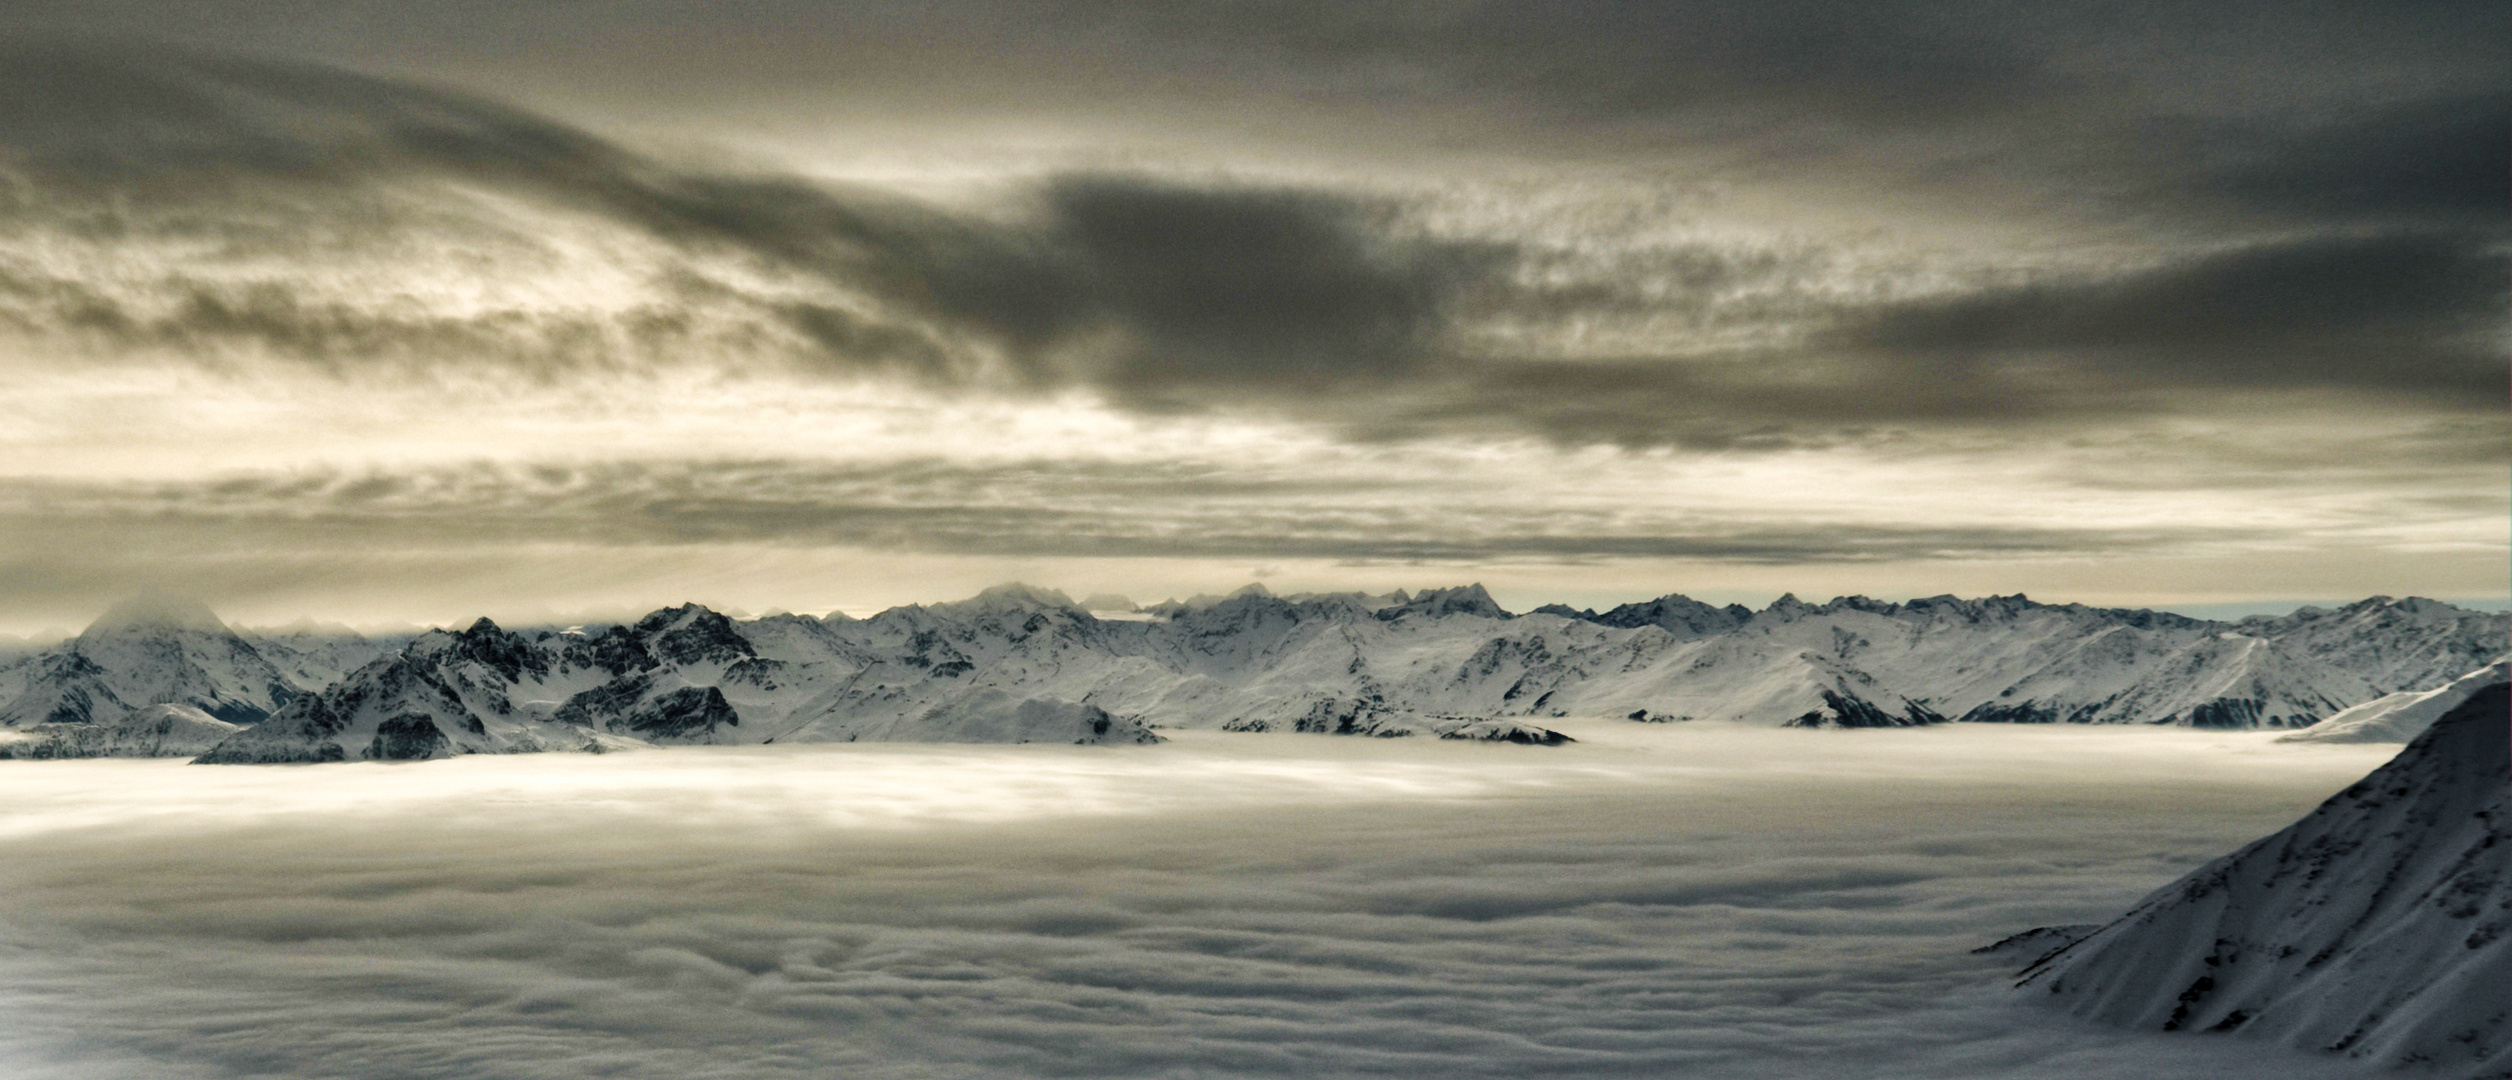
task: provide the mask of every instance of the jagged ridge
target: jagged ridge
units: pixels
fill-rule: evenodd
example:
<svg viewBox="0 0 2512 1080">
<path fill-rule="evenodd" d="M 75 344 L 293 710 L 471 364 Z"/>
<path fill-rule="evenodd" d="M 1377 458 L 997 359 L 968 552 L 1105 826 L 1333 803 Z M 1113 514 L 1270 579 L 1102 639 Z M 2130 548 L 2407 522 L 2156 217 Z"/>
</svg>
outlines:
<svg viewBox="0 0 2512 1080">
<path fill-rule="evenodd" d="M 2227 625 L 2162 613 L 2037 604 L 2021 596 L 1884 602 L 1849 596 L 1818 606 L 1785 596 L 1759 613 L 1671 596 L 1598 614 L 1559 608 L 1512 616 L 1478 586 L 1408 593 L 1276 596 L 1258 587 L 1101 618 L 1053 591 L 1008 585 L 956 603 L 900 607 L 863 620 L 786 615 L 741 622 L 693 604 L 661 610 L 626 625 L 510 633 L 489 622 L 412 639 L 396 652 L 428 671 L 393 675 L 400 688 L 442 684 L 452 705 L 403 708 L 433 717 L 434 736 L 374 712 L 304 728 L 314 707 L 248 742 L 331 740 L 342 759 L 576 747 L 613 742 L 922 740 L 985 729 L 1016 738 L 1097 739 L 1093 731 L 1005 727 L 1024 701 L 1090 706 L 1128 733 L 1145 724 L 1378 735 L 1453 735 L 1480 720 L 1503 719 L 1536 731 L 1548 716 L 1601 715 L 1822 726 L 1902 726 L 1946 721 L 2115 722 L 2294 727 L 2402 687 L 2380 681 L 2469 667 L 2503 651 L 2503 621 L 2424 600 L 2370 600 L 2342 609 Z M 103 723 L 133 706 L 114 689 L 133 680 L 101 664 L 82 643 L 110 636 L 104 619 L 87 637 L 0 671 L 0 699 L 35 705 L 12 722 Z M 202 612 L 151 622 L 159 639 L 212 636 L 235 658 L 252 651 L 289 658 L 254 669 L 271 690 L 256 709 L 388 676 L 390 666 L 312 687 L 276 671 L 312 672 L 355 651 L 313 628 L 242 639 Z"/>
</svg>

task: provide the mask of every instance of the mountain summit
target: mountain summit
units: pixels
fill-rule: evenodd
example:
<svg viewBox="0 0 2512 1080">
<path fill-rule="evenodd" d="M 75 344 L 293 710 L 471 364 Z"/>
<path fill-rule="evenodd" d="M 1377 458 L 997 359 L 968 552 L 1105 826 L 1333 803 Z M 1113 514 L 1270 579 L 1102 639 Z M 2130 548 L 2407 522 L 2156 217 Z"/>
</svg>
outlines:
<svg viewBox="0 0 2512 1080">
<path fill-rule="evenodd" d="M 138 630 L 169 630 L 211 634 L 231 633 L 230 629 L 208 606 L 193 598 L 167 593 L 147 592 L 115 604 L 89 626 L 82 636 L 117 633 Z"/>
</svg>

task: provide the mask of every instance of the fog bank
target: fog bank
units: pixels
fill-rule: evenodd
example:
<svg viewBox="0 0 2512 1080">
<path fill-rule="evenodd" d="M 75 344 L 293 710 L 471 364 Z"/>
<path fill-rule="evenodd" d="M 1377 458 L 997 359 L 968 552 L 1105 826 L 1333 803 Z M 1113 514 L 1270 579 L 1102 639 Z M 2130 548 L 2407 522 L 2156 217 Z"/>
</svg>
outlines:
<svg viewBox="0 0 2512 1080">
<path fill-rule="evenodd" d="M 2387 748 L 2274 745 L 2256 736 L 2149 730 L 1957 729 L 1902 732 L 1804 732 L 1569 723 L 1583 742 L 1555 750 L 1200 733 L 1144 748 L 845 746 L 464 759 L 413 766 L 197 769 L 159 760 L 10 763 L 0 846 L 0 1060 L 16 1076 L 704 1077 L 857 1076 L 1732 1076 L 2089 1077 L 2350 1075 L 2339 1063 L 2270 1054 L 2236 1040 L 2142 1036 L 2084 1028 L 2005 1000 L 2002 961 L 1966 951 L 2025 926 L 2103 920 L 2194 864 L 2285 823 L 2380 762 Z"/>
</svg>

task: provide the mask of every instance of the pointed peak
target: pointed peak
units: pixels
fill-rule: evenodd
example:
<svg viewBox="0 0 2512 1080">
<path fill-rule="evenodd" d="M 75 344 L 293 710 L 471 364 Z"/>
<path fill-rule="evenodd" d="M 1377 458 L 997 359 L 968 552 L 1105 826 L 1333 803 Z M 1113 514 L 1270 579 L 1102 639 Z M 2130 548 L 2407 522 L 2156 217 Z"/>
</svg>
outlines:
<svg viewBox="0 0 2512 1080">
<path fill-rule="evenodd" d="M 464 635 L 499 635 L 503 633 L 502 629 L 488 617 L 482 616 L 460 633 Z"/>
<path fill-rule="evenodd" d="M 132 629 L 186 630 L 224 634 L 232 632 L 212 610 L 198 600 L 164 593 L 147 592 L 115 604 L 86 629 L 85 634 Z"/>
<path fill-rule="evenodd" d="M 1269 589 L 1260 582 L 1253 582 L 1236 590 L 1228 595 L 1232 597 L 1239 597 L 1250 596 L 1268 598 L 1274 595 Z"/>
<path fill-rule="evenodd" d="M 687 602 L 680 605 L 657 609 L 638 620 L 633 626 L 635 631 L 650 633 L 700 620 L 723 620 L 727 618 L 703 605 L 693 602 Z"/>
<path fill-rule="evenodd" d="M 1009 605 L 1023 607 L 1071 608 L 1076 606 L 1069 596 L 1059 590 L 1042 588 L 1018 582 L 1011 582 L 990 587 L 980 592 L 973 600 L 995 605 Z"/>
<path fill-rule="evenodd" d="M 1390 620 L 1408 614 L 1425 614 L 1434 616 L 1469 615 L 1498 619 L 1511 618 L 1510 614 L 1498 606 L 1481 584 L 1477 583 L 1442 589 L 1427 589 L 1414 593 L 1410 600 L 1379 610 L 1376 615 L 1383 620 Z"/>
</svg>

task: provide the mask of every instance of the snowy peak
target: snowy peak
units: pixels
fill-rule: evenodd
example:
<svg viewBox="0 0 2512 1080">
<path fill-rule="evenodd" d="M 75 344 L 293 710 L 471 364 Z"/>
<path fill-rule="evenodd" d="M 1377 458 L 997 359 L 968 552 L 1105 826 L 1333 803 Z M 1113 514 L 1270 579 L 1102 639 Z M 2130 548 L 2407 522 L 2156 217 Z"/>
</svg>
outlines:
<svg viewBox="0 0 2512 1080">
<path fill-rule="evenodd" d="M 1783 594 L 1772 602 L 1761 614 L 1769 619 L 1780 620 L 1793 620 L 1803 618 L 1817 613 L 1818 609 L 1800 600 L 1793 592 Z"/>
<path fill-rule="evenodd" d="M 260 720 L 302 690 L 204 606 L 182 599 L 149 594 L 117 605 L 78 636 L 36 656 L 17 692 L 0 703 L 0 726 L 15 727 L 46 723 L 111 723 L 133 711 L 159 704 L 187 705 L 225 722 L 248 723 Z"/>
<path fill-rule="evenodd" d="M 1489 619 L 1505 619 L 1513 617 L 1495 602 L 1480 583 L 1453 588 L 1426 590 L 1377 611 L 1375 616 L 1384 621 L 1411 616 L 1443 617 L 1465 615 Z"/>
<path fill-rule="evenodd" d="M 660 662 L 676 665 L 716 664 L 729 665 L 754 656 L 755 652 L 750 643 L 735 630 L 733 621 L 726 616 L 695 604 L 687 604 L 678 608 L 659 610 L 636 623 L 635 629 L 644 639 L 645 648 Z"/>
<path fill-rule="evenodd" d="M 2503 614 L 2472 611 L 2422 597 L 2394 598 L 2377 596 L 2333 610 L 2306 608 L 2282 617 L 2253 617 L 2238 624 L 2241 632 L 2274 639 L 2297 656 L 2358 671 L 2381 691 L 2432 689 L 2503 654 L 2507 620 Z"/>
<path fill-rule="evenodd" d="M 1016 582 L 989 587 L 970 600 L 961 604 L 999 609 L 1032 610 L 1046 609 L 1059 610 L 1079 610 L 1080 606 L 1064 593 L 1058 590 L 1040 588 Z"/>
<path fill-rule="evenodd" d="M 1656 626 L 1679 638 L 1689 639 L 1732 631 L 1750 619 L 1753 611 L 1740 605 L 1715 607 L 1679 594 L 1669 594 L 1650 601 L 1621 605 L 1600 615 L 1568 612 L 1564 608 L 1556 611 L 1603 625 L 1624 628 Z"/>
<path fill-rule="evenodd" d="M 114 605 L 88 627 L 83 636 L 142 631 L 188 631 L 205 634 L 228 635 L 233 632 L 208 606 L 194 599 L 162 593 L 144 593 Z"/>
</svg>

